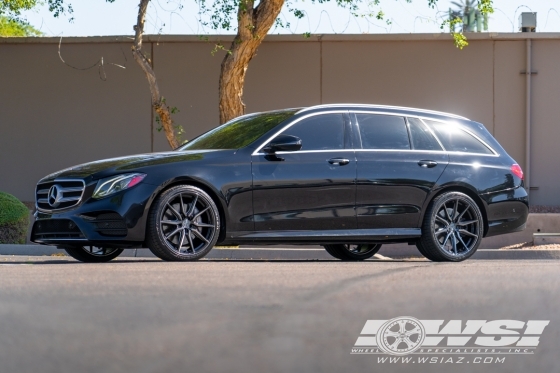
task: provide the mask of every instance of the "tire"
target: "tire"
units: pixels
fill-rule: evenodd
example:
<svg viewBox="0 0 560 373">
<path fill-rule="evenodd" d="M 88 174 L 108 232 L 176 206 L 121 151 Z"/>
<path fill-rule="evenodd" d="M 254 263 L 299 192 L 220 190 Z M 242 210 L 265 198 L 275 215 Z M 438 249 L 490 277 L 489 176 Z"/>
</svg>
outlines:
<svg viewBox="0 0 560 373">
<path fill-rule="evenodd" d="M 463 193 L 450 191 L 442 194 L 434 199 L 430 204 L 424 217 L 421 238 L 417 245 L 420 252 L 427 258 L 433 261 L 444 261 L 459 262 L 467 259 L 475 253 L 481 243 L 484 231 L 484 221 L 478 205 L 467 195 Z"/>
<path fill-rule="evenodd" d="M 212 199 L 206 192 L 199 188 L 187 185 L 179 185 L 164 191 L 153 204 L 148 218 L 147 235 L 146 243 L 153 254 L 166 261 L 190 261 L 197 260 L 208 254 L 215 244 L 218 238 L 220 230 L 220 217 L 218 208 Z"/>
<path fill-rule="evenodd" d="M 422 244 L 421 240 L 420 240 L 416 242 L 416 246 L 418 250 L 423 256 L 432 261 L 437 262 L 442 261 L 438 258 L 440 257 L 435 257 L 430 254 L 430 253 L 426 251 L 422 245 Z"/>
<path fill-rule="evenodd" d="M 381 244 L 360 244 L 356 245 L 342 244 L 332 244 L 328 245 L 324 245 L 324 247 L 329 254 L 338 259 L 345 261 L 357 261 L 369 259 L 377 253 L 381 247 Z"/>
<path fill-rule="evenodd" d="M 339 245 L 325 245 L 323 246 L 328 253 L 335 258 L 338 259 L 342 260 L 342 258 L 339 254 L 337 248 L 335 247 Z"/>
<path fill-rule="evenodd" d="M 113 248 L 104 248 L 92 246 L 86 247 L 65 247 L 64 249 L 70 256 L 79 261 L 87 263 L 101 263 L 110 261 L 114 259 L 120 255 L 123 251 L 123 249 Z"/>
</svg>

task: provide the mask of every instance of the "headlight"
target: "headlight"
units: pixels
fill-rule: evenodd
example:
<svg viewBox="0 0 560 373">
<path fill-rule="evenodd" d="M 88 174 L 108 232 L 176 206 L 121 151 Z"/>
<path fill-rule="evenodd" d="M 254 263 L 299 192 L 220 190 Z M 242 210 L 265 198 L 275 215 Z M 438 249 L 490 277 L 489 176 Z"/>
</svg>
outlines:
<svg viewBox="0 0 560 373">
<path fill-rule="evenodd" d="M 99 180 L 92 197 L 95 198 L 102 198 L 123 190 L 130 188 L 136 185 L 142 181 L 146 176 L 146 174 L 135 173 L 131 174 L 127 174 L 119 175 L 104 179 Z"/>
</svg>

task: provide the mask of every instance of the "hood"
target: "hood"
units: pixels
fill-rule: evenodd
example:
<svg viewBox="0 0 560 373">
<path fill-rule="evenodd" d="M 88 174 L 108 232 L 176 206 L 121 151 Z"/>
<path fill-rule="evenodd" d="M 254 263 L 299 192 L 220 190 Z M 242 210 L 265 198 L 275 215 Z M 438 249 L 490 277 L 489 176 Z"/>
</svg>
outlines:
<svg viewBox="0 0 560 373">
<path fill-rule="evenodd" d="M 196 161 L 216 156 L 225 152 L 231 154 L 235 150 L 197 150 L 195 151 L 174 151 L 133 155 L 96 161 L 74 166 L 48 175 L 39 181 L 41 182 L 48 181 L 58 178 L 72 178 L 83 179 L 89 181 L 111 176 L 116 174 L 137 171 L 154 166 L 173 163 Z"/>
</svg>

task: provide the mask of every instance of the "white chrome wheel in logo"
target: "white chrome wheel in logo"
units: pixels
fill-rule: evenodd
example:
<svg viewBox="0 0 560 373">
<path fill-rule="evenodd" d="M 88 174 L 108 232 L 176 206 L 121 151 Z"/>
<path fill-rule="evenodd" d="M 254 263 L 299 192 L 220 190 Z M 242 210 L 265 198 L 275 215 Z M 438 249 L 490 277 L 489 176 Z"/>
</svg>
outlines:
<svg viewBox="0 0 560 373">
<path fill-rule="evenodd" d="M 54 185 L 49 189 L 48 196 L 48 202 L 50 206 L 54 208 L 58 206 L 60 203 L 63 197 L 63 195 L 58 186 L 59 185 Z"/>
<path fill-rule="evenodd" d="M 394 355 L 404 355 L 412 353 L 421 347 L 426 335 L 424 327 L 420 321 L 411 317 L 398 317 L 384 323 L 377 332 L 376 339 L 377 345 L 383 352 Z"/>
</svg>

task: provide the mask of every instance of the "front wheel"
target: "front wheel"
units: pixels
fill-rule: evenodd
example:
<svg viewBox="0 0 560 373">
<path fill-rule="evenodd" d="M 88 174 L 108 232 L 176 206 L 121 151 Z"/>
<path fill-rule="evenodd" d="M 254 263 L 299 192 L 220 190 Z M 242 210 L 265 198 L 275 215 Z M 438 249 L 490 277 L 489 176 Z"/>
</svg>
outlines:
<svg viewBox="0 0 560 373">
<path fill-rule="evenodd" d="M 359 244 L 355 245 L 347 244 L 332 244 L 330 245 L 324 245 L 324 247 L 329 254 L 338 259 L 345 261 L 358 261 L 368 259 L 375 255 L 379 250 L 381 248 L 381 244 Z"/>
<path fill-rule="evenodd" d="M 98 263 L 107 262 L 119 256 L 123 251 L 123 249 L 89 246 L 82 247 L 65 247 L 64 249 L 70 256 L 79 261 L 89 263 Z"/>
<path fill-rule="evenodd" d="M 421 238 L 417 244 L 420 252 L 429 259 L 433 261 L 448 261 L 459 262 L 471 257 L 476 251 L 481 242 L 484 231 L 484 223 L 481 212 L 477 204 L 468 195 L 458 192 L 446 192 L 435 198 L 430 204 L 423 221 Z"/>
<path fill-rule="evenodd" d="M 162 193 L 154 203 L 149 215 L 147 231 L 147 244 L 153 254 L 164 260 L 171 261 L 190 261 L 202 258 L 211 250 L 217 241 L 220 230 L 220 217 L 218 209 L 211 197 L 203 190 L 194 186 L 180 185 L 171 188 Z"/>
</svg>

